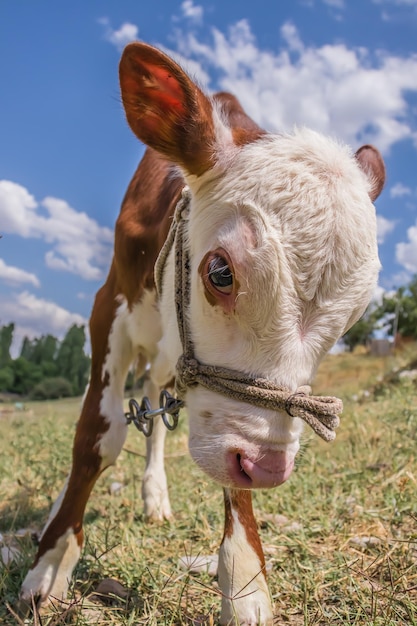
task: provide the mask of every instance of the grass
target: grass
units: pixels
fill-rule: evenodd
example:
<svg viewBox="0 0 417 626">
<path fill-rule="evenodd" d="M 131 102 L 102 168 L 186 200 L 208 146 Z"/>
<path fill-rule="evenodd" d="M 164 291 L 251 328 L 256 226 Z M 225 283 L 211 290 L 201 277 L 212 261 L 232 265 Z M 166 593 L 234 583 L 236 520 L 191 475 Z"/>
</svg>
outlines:
<svg viewBox="0 0 417 626">
<path fill-rule="evenodd" d="M 346 625 L 369 626 L 417 626 L 417 391 L 416 382 L 400 378 L 392 373 L 417 359 L 417 345 L 397 356 L 381 359 L 362 354 L 329 356 L 319 371 L 313 392 L 340 395 L 346 404 L 336 442 L 328 445 L 307 433 L 295 472 L 289 482 L 276 490 L 254 492 L 254 503 L 266 557 L 277 625 L 303 626 Z M 0 412 L 0 529 L 4 543 L 19 551 L 13 561 L 0 567 L 0 624 L 24 624 L 48 626 L 72 624 L 171 626 L 218 623 L 220 600 L 216 581 L 207 574 L 193 575 L 178 569 L 178 556 L 216 553 L 222 536 L 223 510 L 221 490 L 209 481 L 187 456 L 187 422 L 183 419 L 178 430 L 167 436 L 167 470 L 175 518 L 169 523 L 149 525 L 144 522 L 140 494 L 145 448 L 144 440 L 132 427 L 117 466 L 101 477 L 91 497 L 85 522 L 86 546 L 72 582 L 67 606 L 24 621 L 16 612 L 16 602 L 21 582 L 36 552 L 33 535 L 41 530 L 51 506 L 62 485 L 70 462 L 70 445 L 79 409 L 79 399 L 44 403 L 28 403 L 25 413 Z M 99 582 L 112 577 L 122 584 L 122 597 L 107 595 L 101 603 L 91 597 Z M 111 493 L 114 481 L 123 484 L 121 492 Z"/>
</svg>

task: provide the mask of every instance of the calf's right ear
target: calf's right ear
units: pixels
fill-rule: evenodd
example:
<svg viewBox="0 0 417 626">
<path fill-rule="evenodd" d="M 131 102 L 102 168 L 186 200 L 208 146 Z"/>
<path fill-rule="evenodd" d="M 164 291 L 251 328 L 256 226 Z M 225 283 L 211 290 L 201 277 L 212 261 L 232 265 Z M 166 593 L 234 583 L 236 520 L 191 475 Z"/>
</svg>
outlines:
<svg viewBox="0 0 417 626">
<path fill-rule="evenodd" d="M 128 122 L 135 135 L 143 142 L 157 151 L 165 157 L 181 166 L 189 173 L 199 176 L 213 166 L 215 136 L 211 102 L 188 76 L 180 66 L 160 50 L 146 44 L 135 42 L 126 47 L 120 60 L 119 73 L 122 99 Z"/>
<path fill-rule="evenodd" d="M 380 194 L 385 183 L 386 174 L 384 162 L 381 155 L 377 149 L 371 145 L 363 145 L 356 153 L 356 158 L 371 184 L 371 188 L 369 194 L 372 201 L 374 201 Z"/>
</svg>

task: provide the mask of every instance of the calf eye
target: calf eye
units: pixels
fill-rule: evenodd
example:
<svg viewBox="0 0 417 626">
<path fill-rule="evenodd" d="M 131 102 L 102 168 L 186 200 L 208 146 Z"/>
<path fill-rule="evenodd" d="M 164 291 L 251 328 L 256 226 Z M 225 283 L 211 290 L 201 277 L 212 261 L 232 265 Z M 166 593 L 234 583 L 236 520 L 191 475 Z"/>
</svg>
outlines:
<svg viewBox="0 0 417 626">
<path fill-rule="evenodd" d="M 233 275 L 226 260 L 220 256 L 216 256 L 208 263 L 208 278 L 213 287 L 222 293 L 226 294 L 231 293 L 233 284 Z"/>
</svg>

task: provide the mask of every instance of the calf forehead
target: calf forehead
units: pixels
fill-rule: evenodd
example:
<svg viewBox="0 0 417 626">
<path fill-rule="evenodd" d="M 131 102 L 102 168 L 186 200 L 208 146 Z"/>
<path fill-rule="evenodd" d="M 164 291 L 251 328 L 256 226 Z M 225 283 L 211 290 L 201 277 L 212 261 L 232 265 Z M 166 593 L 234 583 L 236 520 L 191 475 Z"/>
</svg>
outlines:
<svg viewBox="0 0 417 626">
<path fill-rule="evenodd" d="M 207 178 L 195 193 L 190 232 L 192 256 L 198 261 L 208 250 L 224 245 L 237 267 L 240 290 L 236 303 L 235 332 L 251 329 L 259 337 L 269 338 L 264 349 L 268 352 L 290 353 L 296 355 L 298 345 L 300 354 L 298 361 L 311 365 L 319 352 L 324 353 L 363 312 L 371 297 L 379 268 L 376 240 L 376 224 L 375 211 L 368 194 L 369 183 L 349 149 L 308 130 L 302 130 L 287 136 L 266 136 L 244 147 L 236 154 L 226 170 L 216 178 Z M 262 345 L 252 343 L 246 347 L 251 350 L 251 361 L 260 357 Z M 215 328 L 225 325 L 219 314 Z M 247 236 L 247 225 L 252 229 L 253 238 Z M 211 317 L 216 318 L 216 311 L 209 311 Z"/>
<path fill-rule="evenodd" d="M 349 148 L 307 129 L 301 129 L 290 135 L 267 135 L 237 151 L 234 157 L 223 175 L 217 179 L 217 186 L 220 193 L 226 194 L 238 202 L 248 197 L 258 202 L 261 209 L 275 213 L 285 210 L 287 205 L 315 213 L 326 211 L 336 203 L 342 207 L 354 199 L 366 200 L 367 206 L 371 204 L 367 199 L 368 181 L 360 169 Z"/>
<path fill-rule="evenodd" d="M 310 300 L 316 291 L 318 279 L 323 278 L 324 268 L 337 260 L 342 273 L 357 264 L 376 259 L 376 224 L 375 211 L 368 195 L 369 183 L 349 149 L 312 131 L 302 129 L 292 135 L 266 136 L 242 148 L 234 157 L 226 171 L 202 188 L 203 193 L 196 193 L 197 213 L 204 222 L 201 232 L 205 233 L 201 246 L 211 241 L 223 227 L 228 216 L 245 214 L 249 218 L 255 232 L 265 239 L 273 239 L 299 283 L 298 287 L 303 298 Z"/>
</svg>

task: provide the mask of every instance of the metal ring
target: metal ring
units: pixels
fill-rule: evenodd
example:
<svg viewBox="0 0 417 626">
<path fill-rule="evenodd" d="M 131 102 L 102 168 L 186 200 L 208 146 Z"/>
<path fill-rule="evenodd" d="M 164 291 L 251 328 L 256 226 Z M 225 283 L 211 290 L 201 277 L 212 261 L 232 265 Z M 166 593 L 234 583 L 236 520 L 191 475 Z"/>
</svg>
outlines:
<svg viewBox="0 0 417 626">
<path fill-rule="evenodd" d="M 291 409 L 293 400 L 297 397 L 305 397 L 306 394 L 302 392 L 295 392 L 288 397 L 285 402 L 284 408 L 288 415 L 292 417 L 296 417 L 298 416 L 292 414 L 290 410 Z"/>
<path fill-rule="evenodd" d="M 159 402 L 160 408 L 164 410 L 161 415 L 163 423 L 168 430 L 171 431 L 175 430 L 178 424 L 180 405 L 176 411 L 177 401 L 167 390 L 163 389 L 160 394 Z M 168 418 L 167 414 L 171 415 L 172 419 L 172 423 Z"/>
<path fill-rule="evenodd" d="M 149 413 L 151 409 L 149 400 L 146 396 L 142 401 L 140 407 L 137 401 L 133 397 L 129 401 L 129 412 L 125 413 L 125 416 L 128 424 L 133 423 L 137 429 L 147 437 L 151 436 L 153 429 L 153 417 L 147 417 L 147 413 Z"/>
<path fill-rule="evenodd" d="M 147 413 L 151 411 L 151 405 L 148 397 L 145 396 L 142 400 L 140 407 L 141 412 L 139 418 L 141 423 L 141 427 L 140 429 L 146 437 L 150 437 L 153 431 L 153 417 L 147 415 Z"/>
</svg>

